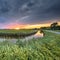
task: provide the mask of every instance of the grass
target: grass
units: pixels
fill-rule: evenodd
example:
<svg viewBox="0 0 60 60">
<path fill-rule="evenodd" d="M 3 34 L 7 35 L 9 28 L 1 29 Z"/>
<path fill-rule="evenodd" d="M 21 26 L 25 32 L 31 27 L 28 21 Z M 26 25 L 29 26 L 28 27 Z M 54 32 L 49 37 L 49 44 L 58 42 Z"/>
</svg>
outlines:
<svg viewBox="0 0 60 60">
<path fill-rule="evenodd" d="M 60 35 L 48 32 L 45 31 L 45 37 L 36 39 L 33 39 L 28 41 L 24 41 L 24 42 L 20 40 L 17 41 L 16 44 L 13 44 L 6 41 L 1 43 L 0 44 L 0 60 L 60 60 Z"/>
<path fill-rule="evenodd" d="M 22 29 L 18 30 L 14 29 L 0 29 L 0 33 L 22 33 L 20 32 L 25 33 L 33 32 L 35 30 L 29 29 Z"/>
<path fill-rule="evenodd" d="M 3 29 L 1 30 L 0 31 L 0 38 L 21 38 L 35 34 L 37 31 L 38 30 L 28 29 L 22 29 L 18 30 L 12 29 L 13 30 L 9 29 L 11 30 L 7 29 Z"/>
<path fill-rule="evenodd" d="M 55 30 L 56 32 L 60 32 L 60 30 Z"/>
</svg>

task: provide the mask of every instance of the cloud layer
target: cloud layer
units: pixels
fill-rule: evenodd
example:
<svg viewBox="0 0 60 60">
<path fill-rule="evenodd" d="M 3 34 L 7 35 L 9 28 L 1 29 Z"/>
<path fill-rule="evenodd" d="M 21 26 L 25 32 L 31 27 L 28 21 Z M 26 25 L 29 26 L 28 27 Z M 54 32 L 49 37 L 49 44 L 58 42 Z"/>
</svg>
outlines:
<svg viewBox="0 0 60 60">
<path fill-rule="evenodd" d="M 60 21 L 59 18 L 60 20 L 60 0 L 0 0 L 0 23 L 5 23 L 14 22 L 14 21 L 18 23 L 21 22 L 19 23 L 31 24 L 35 23 L 33 24 L 38 23 L 42 23 L 46 21 L 48 21 L 48 22 L 53 20 L 54 21 L 55 20 Z"/>
</svg>

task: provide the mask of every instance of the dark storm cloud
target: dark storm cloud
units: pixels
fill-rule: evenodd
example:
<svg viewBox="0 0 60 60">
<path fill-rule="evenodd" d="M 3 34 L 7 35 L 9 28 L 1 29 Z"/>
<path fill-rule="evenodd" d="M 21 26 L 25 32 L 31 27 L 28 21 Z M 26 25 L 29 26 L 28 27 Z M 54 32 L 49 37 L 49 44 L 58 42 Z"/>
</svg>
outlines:
<svg viewBox="0 0 60 60">
<path fill-rule="evenodd" d="M 0 16 L 1 18 L 0 18 L 0 22 L 4 23 L 4 22 L 12 22 L 12 20 L 14 20 L 15 19 L 15 21 L 17 21 L 17 22 L 22 22 L 22 23 L 36 23 L 36 22 L 38 23 L 38 22 L 49 21 L 50 20 L 58 19 L 58 20 L 60 19 L 59 17 L 60 17 L 60 0 L 0 0 Z M 7 17 L 4 19 L 4 17 Z M 11 20 L 10 20 L 11 17 Z M 1 16 L 3 16 L 1 17 Z M 3 18 L 2 17 L 3 17 Z M 8 19 L 9 18 L 9 19 Z M 16 19 L 15 18 L 16 18 Z"/>
</svg>

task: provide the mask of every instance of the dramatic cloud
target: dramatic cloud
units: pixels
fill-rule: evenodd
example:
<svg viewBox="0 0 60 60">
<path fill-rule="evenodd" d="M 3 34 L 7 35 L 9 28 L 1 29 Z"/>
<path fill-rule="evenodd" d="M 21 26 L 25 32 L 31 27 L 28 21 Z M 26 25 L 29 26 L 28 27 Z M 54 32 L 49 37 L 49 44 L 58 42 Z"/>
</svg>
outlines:
<svg viewBox="0 0 60 60">
<path fill-rule="evenodd" d="M 37 23 L 35 24 L 42 23 L 43 23 L 47 21 L 49 22 L 50 21 L 60 21 L 60 0 L 0 0 L 0 23 L 5 24 L 6 23 L 7 24 L 13 22 L 27 24 L 34 24 Z"/>
</svg>

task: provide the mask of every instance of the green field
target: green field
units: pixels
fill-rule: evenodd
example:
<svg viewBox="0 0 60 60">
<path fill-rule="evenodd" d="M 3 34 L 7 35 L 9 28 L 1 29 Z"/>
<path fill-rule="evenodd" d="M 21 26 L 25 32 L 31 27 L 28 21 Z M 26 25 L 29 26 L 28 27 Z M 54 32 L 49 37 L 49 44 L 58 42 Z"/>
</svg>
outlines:
<svg viewBox="0 0 60 60">
<path fill-rule="evenodd" d="M 56 32 L 60 32 L 60 30 L 55 30 Z"/>
<path fill-rule="evenodd" d="M 38 30 L 28 29 L 19 29 L 21 30 L 12 29 L 8 30 L 10 29 L 0 29 L 0 38 L 18 38 L 16 39 L 21 38 L 23 38 L 27 36 L 34 35 L 37 31 Z"/>
<path fill-rule="evenodd" d="M 23 41 L 19 40 L 15 43 L 17 44 L 13 44 L 7 41 L 0 43 L 0 60 L 60 60 L 60 35 L 49 32 L 46 32 L 45 30 L 45 37 L 36 39 L 32 39 L 32 40 L 21 42 Z"/>
<path fill-rule="evenodd" d="M 22 33 L 20 32 L 25 33 L 27 33 L 35 31 L 36 30 L 30 29 L 22 29 L 18 30 L 14 29 L 0 29 L 0 33 Z"/>
</svg>

